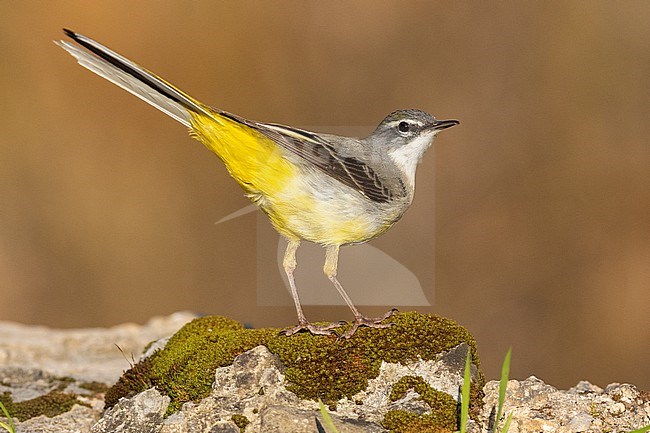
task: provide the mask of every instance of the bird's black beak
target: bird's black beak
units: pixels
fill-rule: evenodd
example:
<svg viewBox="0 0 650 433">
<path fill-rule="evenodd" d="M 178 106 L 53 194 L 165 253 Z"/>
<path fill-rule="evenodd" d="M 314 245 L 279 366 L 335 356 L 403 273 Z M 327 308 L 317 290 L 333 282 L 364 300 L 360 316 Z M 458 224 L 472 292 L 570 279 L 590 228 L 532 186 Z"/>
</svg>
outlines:
<svg viewBox="0 0 650 433">
<path fill-rule="evenodd" d="M 437 131 L 449 128 L 459 124 L 461 123 L 457 120 L 435 120 L 431 126 L 430 125 L 430 129 Z"/>
</svg>

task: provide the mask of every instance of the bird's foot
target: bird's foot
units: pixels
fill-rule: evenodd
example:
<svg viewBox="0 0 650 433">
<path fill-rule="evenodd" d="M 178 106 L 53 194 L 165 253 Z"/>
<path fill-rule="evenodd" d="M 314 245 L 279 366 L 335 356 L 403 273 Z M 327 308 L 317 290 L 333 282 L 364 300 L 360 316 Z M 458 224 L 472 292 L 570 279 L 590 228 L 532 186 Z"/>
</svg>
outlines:
<svg viewBox="0 0 650 433">
<path fill-rule="evenodd" d="M 319 325 L 313 324 L 305 320 L 306 321 L 300 321 L 299 324 L 291 328 L 287 329 L 281 331 L 280 334 L 288 336 L 292 335 L 301 331 L 307 331 L 315 335 L 338 335 L 333 329 L 337 328 L 341 326 L 341 322 L 334 322 L 323 325 Z"/>
<path fill-rule="evenodd" d="M 398 311 L 395 307 L 386 313 L 382 316 L 375 318 L 370 318 L 363 316 L 357 317 L 353 323 L 351 328 L 344 333 L 339 337 L 342 339 L 348 339 L 356 332 L 359 327 L 364 326 L 372 328 L 377 328 L 379 329 L 388 328 L 394 325 L 394 322 L 385 323 L 381 323 L 385 320 L 391 316 Z"/>
</svg>

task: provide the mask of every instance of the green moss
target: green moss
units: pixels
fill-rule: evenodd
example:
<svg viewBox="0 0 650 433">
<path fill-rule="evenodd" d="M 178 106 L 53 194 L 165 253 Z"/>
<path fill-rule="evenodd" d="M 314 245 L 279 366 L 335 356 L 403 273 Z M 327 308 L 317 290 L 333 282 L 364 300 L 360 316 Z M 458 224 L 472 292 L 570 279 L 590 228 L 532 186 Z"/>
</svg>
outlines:
<svg viewBox="0 0 650 433">
<path fill-rule="evenodd" d="M 148 374 L 154 384 L 171 398 L 170 413 L 179 409 L 184 402 L 199 400 L 209 395 L 214 378 L 215 369 L 230 365 L 236 356 L 261 344 L 273 337 L 279 331 L 274 329 L 246 330 L 239 323 L 222 317 L 206 317 L 193 320 L 172 336 L 164 349 L 151 356 L 151 367 Z"/>
<path fill-rule="evenodd" d="M 106 408 L 110 408 L 117 404 L 120 398 L 133 396 L 154 386 L 153 382 L 149 376 L 151 367 L 151 358 L 146 358 L 138 363 L 128 370 L 119 378 L 118 382 L 107 391 L 104 398 Z"/>
<path fill-rule="evenodd" d="M 470 382 L 470 394 L 469 417 L 477 422 L 479 419 L 480 413 L 483 407 L 483 399 L 485 395 L 483 391 L 484 384 L 484 378 L 483 374 L 479 370 L 478 380 Z"/>
<path fill-rule="evenodd" d="M 429 431 L 433 432 L 452 431 L 458 426 L 457 403 L 450 395 L 432 388 L 421 376 L 405 376 L 394 385 L 390 397 L 390 401 L 396 401 L 404 397 L 410 388 L 419 394 L 421 400 L 428 404 L 432 413 L 420 415 L 398 410 L 389 411 L 385 417 L 382 424 L 392 432 L 401 432 L 410 430 L 417 431 Z"/>
<path fill-rule="evenodd" d="M 53 417 L 71 410 L 74 405 L 77 404 L 89 407 L 88 405 L 78 400 L 76 395 L 55 390 L 41 396 L 32 399 L 14 403 L 8 391 L 0 395 L 0 400 L 12 416 L 20 421 L 24 421 L 37 416 L 44 415 L 48 417 Z"/>
<path fill-rule="evenodd" d="M 391 432 L 406 433 L 449 433 L 454 432 L 455 428 L 440 427 L 428 419 L 428 415 L 422 415 L 400 410 L 390 410 L 385 416 L 382 425 Z"/>
<path fill-rule="evenodd" d="M 450 320 L 440 317 L 408 312 L 395 314 L 391 319 L 396 325 L 386 329 L 360 328 L 350 340 L 340 340 L 335 336 L 315 336 L 308 333 L 301 333 L 290 336 L 278 335 L 279 329 L 244 329 L 238 322 L 222 317 L 202 317 L 188 323 L 171 338 L 165 347 L 130 369 L 106 395 L 106 408 L 112 407 L 121 397 L 130 396 L 154 386 L 171 398 L 168 414 L 178 410 L 184 402 L 201 400 L 210 394 L 216 368 L 230 365 L 236 356 L 259 345 L 264 345 L 279 357 L 286 368 L 287 387 L 301 398 L 316 400 L 320 399 L 330 406 L 344 396 L 350 397 L 367 387 L 368 380 L 377 376 L 382 361 L 402 363 L 419 359 L 435 359 L 438 354 L 465 342 L 471 347 L 473 363 L 478 367 L 479 361 L 474 339 L 464 328 Z"/>
<path fill-rule="evenodd" d="M 240 428 L 240 432 L 243 433 L 246 427 L 250 422 L 247 417 L 242 414 L 236 414 L 231 417 L 231 419 L 235 424 L 236 426 Z"/>
</svg>

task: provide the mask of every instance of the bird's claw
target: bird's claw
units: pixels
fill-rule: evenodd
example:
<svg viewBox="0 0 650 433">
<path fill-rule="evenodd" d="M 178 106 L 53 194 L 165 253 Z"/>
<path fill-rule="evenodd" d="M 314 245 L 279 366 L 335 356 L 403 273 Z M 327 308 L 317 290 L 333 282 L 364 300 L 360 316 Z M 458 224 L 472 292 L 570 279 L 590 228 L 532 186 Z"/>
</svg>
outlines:
<svg viewBox="0 0 650 433">
<path fill-rule="evenodd" d="M 339 335 L 333 329 L 337 328 L 341 326 L 341 322 L 334 322 L 324 325 L 319 325 L 313 324 L 307 321 L 302 321 L 297 325 L 291 328 L 280 331 L 280 335 L 290 336 L 297 333 L 301 331 L 307 331 L 314 335 Z"/>
<path fill-rule="evenodd" d="M 383 329 L 388 328 L 396 324 L 394 322 L 382 323 L 385 320 L 390 317 L 396 312 L 398 311 L 395 307 L 386 313 L 382 316 L 375 318 L 370 318 L 363 316 L 356 318 L 351 327 L 341 335 L 340 335 L 339 339 L 349 339 L 356 332 L 359 327 L 363 326 L 372 328 Z"/>
</svg>

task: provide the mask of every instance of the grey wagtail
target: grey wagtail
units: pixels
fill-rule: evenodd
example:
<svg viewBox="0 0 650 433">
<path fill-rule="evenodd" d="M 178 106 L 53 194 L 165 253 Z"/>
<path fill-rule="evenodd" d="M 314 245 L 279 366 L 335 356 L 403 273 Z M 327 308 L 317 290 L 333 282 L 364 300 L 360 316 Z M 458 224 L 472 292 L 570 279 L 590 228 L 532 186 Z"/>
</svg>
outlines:
<svg viewBox="0 0 650 433">
<path fill-rule="evenodd" d="M 416 167 L 440 131 L 459 124 L 458 120 L 439 120 L 420 110 L 399 110 L 388 115 L 368 137 L 362 139 L 318 133 L 272 123 L 256 122 L 203 104 L 152 73 L 95 41 L 78 33 L 64 29 L 65 34 L 77 42 L 55 41 L 75 58 L 80 65 L 121 87 L 170 116 L 188 128 L 191 136 L 199 140 L 222 160 L 230 174 L 245 191 L 248 198 L 266 214 L 277 231 L 289 241 L 283 263 L 298 316 L 298 325 L 282 332 L 289 336 L 304 329 L 314 334 L 330 335 L 341 323 L 318 325 L 310 323 L 303 313 L 294 279 L 296 252 L 302 239 L 317 243 L 326 248 L 324 271 L 355 316 L 353 324 L 341 337 L 348 338 L 361 326 L 386 329 L 392 323 L 381 323 L 393 314 L 394 309 L 377 318 L 364 317 L 357 309 L 337 279 L 337 264 L 340 246 L 366 242 L 384 233 L 399 220 L 410 205 L 414 195 Z"/>
</svg>

